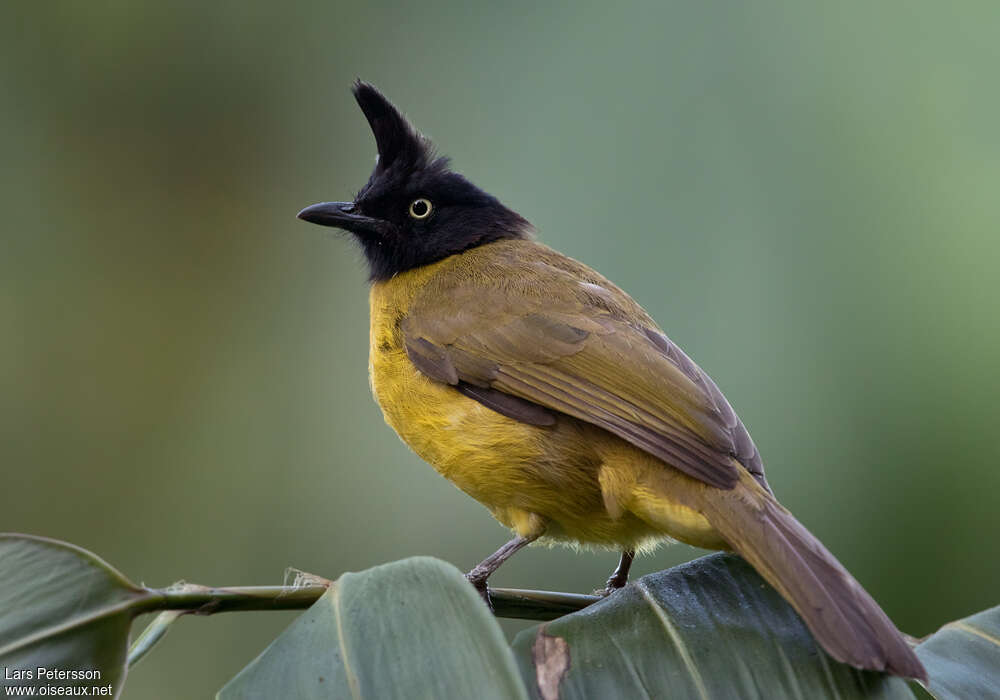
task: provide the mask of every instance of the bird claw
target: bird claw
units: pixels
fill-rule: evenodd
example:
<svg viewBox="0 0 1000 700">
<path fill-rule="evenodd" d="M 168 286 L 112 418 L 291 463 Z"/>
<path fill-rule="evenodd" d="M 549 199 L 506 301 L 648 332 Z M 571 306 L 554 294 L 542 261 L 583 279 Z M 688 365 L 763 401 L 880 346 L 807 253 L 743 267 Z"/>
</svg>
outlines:
<svg viewBox="0 0 1000 700">
<path fill-rule="evenodd" d="M 622 589 L 625 586 L 617 586 L 609 585 L 605 587 L 600 589 L 596 589 L 591 593 L 594 595 L 601 598 L 605 598 L 609 596 L 617 591 Z"/>
<path fill-rule="evenodd" d="M 494 608 L 491 599 L 488 585 L 486 580 L 475 576 L 470 573 L 465 575 L 470 584 L 475 588 L 491 612 L 493 612 Z"/>
</svg>

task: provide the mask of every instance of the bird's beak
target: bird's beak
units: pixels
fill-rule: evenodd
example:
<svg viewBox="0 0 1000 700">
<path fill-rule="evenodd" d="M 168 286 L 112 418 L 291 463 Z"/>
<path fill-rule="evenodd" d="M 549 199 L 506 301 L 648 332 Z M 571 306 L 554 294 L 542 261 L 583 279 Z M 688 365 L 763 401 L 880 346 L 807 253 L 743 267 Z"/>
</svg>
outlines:
<svg viewBox="0 0 1000 700">
<path fill-rule="evenodd" d="M 297 218 L 311 223 L 339 228 L 357 235 L 381 235 L 385 222 L 358 214 L 354 202 L 325 202 L 306 207 L 297 214 Z"/>
</svg>

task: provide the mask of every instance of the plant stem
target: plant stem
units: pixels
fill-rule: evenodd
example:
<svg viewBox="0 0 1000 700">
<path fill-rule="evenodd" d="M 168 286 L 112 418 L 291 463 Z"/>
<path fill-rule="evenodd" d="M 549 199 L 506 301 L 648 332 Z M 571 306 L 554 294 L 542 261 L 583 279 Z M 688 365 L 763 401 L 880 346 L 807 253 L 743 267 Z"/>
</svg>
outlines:
<svg viewBox="0 0 1000 700">
<path fill-rule="evenodd" d="M 298 586 L 260 586 L 210 587 L 193 584 L 181 584 L 165 589 L 150 589 L 151 596 L 142 604 L 142 613 L 160 610 L 180 610 L 199 615 L 208 615 L 223 612 L 258 610 L 284 610 L 309 608 L 326 590 L 326 586 L 317 584 Z"/>
<path fill-rule="evenodd" d="M 490 588 L 490 595 L 496 616 L 500 617 L 547 621 L 582 609 L 600 600 L 599 596 L 547 591 L 500 588 Z"/>
<path fill-rule="evenodd" d="M 190 584 L 186 584 L 164 589 L 151 589 L 151 595 L 140 605 L 140 612 L 167 611 L 183 611 L 194 614 L 207 615 L 224 612 L 256 610 L 287 610 L 308 608 L 327 590 L 326 586 L 317 584 L 301 586 L 251 586 L 214 588 Z M 539 620 L 550 620 L 581 609 L 599 600 L 598 596 L 545 591 L 497 588 L 490 591 L 495 613 L 499 617 Z"/>
</svg>

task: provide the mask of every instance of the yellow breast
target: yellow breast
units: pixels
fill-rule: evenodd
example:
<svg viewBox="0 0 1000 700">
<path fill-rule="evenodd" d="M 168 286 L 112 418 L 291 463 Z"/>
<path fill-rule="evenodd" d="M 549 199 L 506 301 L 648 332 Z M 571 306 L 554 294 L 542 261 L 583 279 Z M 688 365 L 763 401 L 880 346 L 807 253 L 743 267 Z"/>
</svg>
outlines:
<svg viewBox="0 0 1000 700">
<path fill-rule="evenodd" d="M 491 508 L 505 506 L 504 493 L 510 490 L 506 481 L 519 464 L 535 460 L 538 456 L 536 429 L 509 419 L 462 395 L 450 387 L 427 378 L 416 369 L 406 355 L 400 324 L 415 295 L 429 277 L 436 273 L 447 261 L 405 273 L 385 282 L 373 284 L 371 291 L 370 377 L 373 393 L 388 423 L 417 454 L 465 492 Z M 495 464 L 500 453 L 508 466 L 498 470 Z"/>
<path fill-rule="evenodd" d="M 387 422 L 416 454 L 466 493 L 487 507 L 500 522 L 525 536 L 544 521 L 547 539 L 587 545 L 646 548 L 670 535 L 695 544 L 709 544 L 704 535 L 715 536 L 702 515 L 681 503 L 657 503 L 668 510 L 670 528 L 652 524 L 635 514 L 630 506 L 641 506 L 647 473 L 658 480 L 680 477 L 684 486 L 690 479 L 602 429 L 562 415 L 554 426 L 542 428 L 522 423 L 495 412 L 446 385 L 427 378 L 416 369 L 407 356 L 400 324 L 417 295 L 431 277 L 456 261 L 455 257 L 371 285 L 370 378 L 374 395 Z"/>
</svg>

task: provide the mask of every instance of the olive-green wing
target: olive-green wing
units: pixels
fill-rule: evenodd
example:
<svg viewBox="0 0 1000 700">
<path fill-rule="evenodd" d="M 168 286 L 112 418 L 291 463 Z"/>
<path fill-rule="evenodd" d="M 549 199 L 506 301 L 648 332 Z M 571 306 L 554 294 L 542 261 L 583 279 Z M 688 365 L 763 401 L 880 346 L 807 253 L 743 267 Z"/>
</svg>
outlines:
<svg viewBox="0 0 1000 700">
<path fill-rule="evenodd" d="M 712 380 L 657 328 L 629 297 L 609 283 L 604 286 L 543 262 L 535 262 L 504 277 L 471 275 L 436 281 L 415 301 L 401 326 L 409 359 L 427 377 L 453 386 L 497 411 L 526 422 L 545 425 L 554 410 L 601 427 L 690 475 L 716 487 L 733 488 L 741 464 L 765 485 L 760 457 L 745 428 Z"/>
</svg>

